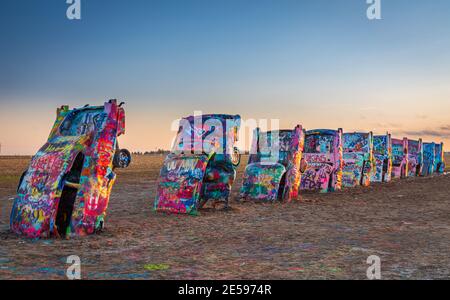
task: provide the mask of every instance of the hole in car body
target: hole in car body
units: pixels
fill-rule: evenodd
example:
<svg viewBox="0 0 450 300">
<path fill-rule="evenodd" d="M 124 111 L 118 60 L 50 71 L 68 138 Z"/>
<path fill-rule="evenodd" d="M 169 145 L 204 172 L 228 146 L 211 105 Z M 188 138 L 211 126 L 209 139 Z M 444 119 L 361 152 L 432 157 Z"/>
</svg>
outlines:
<svg viewBox="0 0 450 300">
<path fill-rule="evenodd" d="M 58 233 L 60 237 L 66 237 L 70 225 L 75 202 L 78 191 L 80 187 L 80 182 L 81 174 L 83 167 L 85 157 L 83 153 L 79 153 L 74 161 L 71 169 L 63 178 L 63 189 L 59 203 L 56 218 L 55 223 Z"/>
</svg>

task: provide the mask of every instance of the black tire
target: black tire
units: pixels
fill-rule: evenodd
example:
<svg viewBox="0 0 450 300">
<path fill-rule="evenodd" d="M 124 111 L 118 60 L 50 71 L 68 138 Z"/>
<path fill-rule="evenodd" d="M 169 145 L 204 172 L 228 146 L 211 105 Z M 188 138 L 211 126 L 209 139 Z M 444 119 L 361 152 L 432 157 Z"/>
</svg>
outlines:
<svg viewBox="0 0 450 300">
<path fill-rule="evenodd" d="M 300 173 L 303 174 L 305 173 L 308 167 L 308 165 L 307 161 L 303 158 L 302 157 L 300 164 Z"/>
<path fill-rule="evenodd" d="M 99 226 L 96 228 L 95 229 L 95 233 L 99 233 L 103 232 L 104 228 L 104 222 L 103 220 L 99 222 Z"/>
<path fill-rule="evenodd" d="M 368 161 L 364 161 L 363 163 L 361 175 L 360 182 L 360 186 L 363 186 L 364 178 L 365 174 L 365 170 L 367 162 Z"/>
<path fill-rule="evenodd" d="M 437 169 L 436 167 L 435 173 L 440 174 L 441 173 L 441 169 L 442 163 L 438 163 L 437 165 Z"/>
<path fill-rule="evenodd" d="M 202 199 L 201 198 L 198 202 L 198 209 L 202 209 L 206 204 L 208 200 Z"/>
<path fill-rule="evenodd" d="M 234 167 L 238 167 L 240 165 L 241 159 L 241 154 L 238 148 L 236 147 L 233 148 L 233 153 L 231 155 L 231 162 Z"/>
<path fill-rule="evenodd" d="M 334 170 L 330 175 L 328 183 L 328 192 L 332 192 L 336 190 L 335 189 L 333 186 L 333 181 L 334 177 L 336 174 L 336 173 Z"/>
<path fill-rule="evenodd" d="M 113 159 L 113 167 L 116 168 L 126 168 L 130 165 L 131 161 L 131 153 L 126 149 L 117 149 Z"/>
<path fill-rule="evenodd" d="M 20 187 L 27 172 L 28 171 L 24 171 L 21 176 L 19 182 L 18 186 L 17 187 L 17 194 L 19 191 Z"/>
<path fill-rule="evenodd" d="M 222 208 L 222 212 L 223 211 L 227 212 L 232 210 L 231 206 L 229 204 L 229 200 L 228 198 L 223 201 L 224 203 L 224 207 Z"/>
<path fill-rule="evenodd" d="M 384 160 L 383 162 L 382 175 L 382 182 L 386 182 L 386 176 L 388 173 L 388 160 Z"/>
</svg>

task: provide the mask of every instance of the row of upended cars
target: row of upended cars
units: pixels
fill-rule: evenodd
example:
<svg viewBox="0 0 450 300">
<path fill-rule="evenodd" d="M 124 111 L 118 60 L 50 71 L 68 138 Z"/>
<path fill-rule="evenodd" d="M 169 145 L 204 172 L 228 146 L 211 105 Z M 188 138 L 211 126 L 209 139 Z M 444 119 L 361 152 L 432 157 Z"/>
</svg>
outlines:
<svg viewBox="0 0 450 300">
<path fill-rule="evenodd" d="M 125 132 L 125 113 L 121 103 L 111 100 L 101 106 L 88 106 L 70 110 L 66 105 L 57 110 L 57 118 L 46 143 L 32 159 L 29 167 L 23 174 L 19 183 L 11 214 L 10 225 L 12 231 L 25 237 L 36 238 L 83 236 L 103 229 L 111 190 L 116 178 L 115 168 L 127 168 L 131 161 L 130 151 L 119 148 L 117 138 Z M 258 128 L 254 131 L 252 144 L 239 195 L 240 199 L 259 201 L 290 201 L 296 199 L 301 191 L 332 192 L 346 187 L 367 186 L 372 182 L 388 182 L 395 178 L 404 178 L 412 176 L 424 176 L 443 173 L 445 169 L 443 143 L 424 143 L 420 140 L 393 139 L 390 134 L 374 136 L 372 132 L 343 133 L 342 129 L 333 130 L 323 129 L 306 131 L 299 125 L 292 129 L 263 132 Z M 182 214 L 196 214 L 208 201 L 221 202 L 227 207 L 241 157 L 237 144 L 241 120 L 239 115 L 210 114 L 183 118 L 172 149 L 165 160 L 159 176 L 156 198 L 153 203 L 154 211 Z"/>
</svg>

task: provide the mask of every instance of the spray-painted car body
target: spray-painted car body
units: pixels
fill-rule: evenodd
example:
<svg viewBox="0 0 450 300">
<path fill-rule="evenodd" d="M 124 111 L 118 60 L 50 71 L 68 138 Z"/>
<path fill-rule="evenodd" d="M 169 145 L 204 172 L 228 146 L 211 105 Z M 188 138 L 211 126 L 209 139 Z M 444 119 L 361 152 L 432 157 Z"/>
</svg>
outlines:
<svg viewBox="0 0 450 300">
<path fill-rule="evenodd" d="M 434 143 L 423 143 L 423 165 L 422 169 L 421 176 L 427 176 L 432 175 L 435 171 L 436 150 L 436 144 Z"/>
<path fill-rule="evenodd" d="M 443 174 L 445 170 L 444 148 L 444 144 L 442 143 L 438 143 L 440 144 L 435 144 L 435 155 L 434 168 L 435 172 L 439 174 Z"/>
<path fill-rule="evenodd" d="M 408 176 L 411 177 L 420 176 L 421 173 L 422 175 L 423 161 L 423 155 L 424 157 L 423 148 L 423 144 L 422 139 L 418 139 L 420 140 L 408 140 Z"/>
<path fill-rule="evenodd" d="M 408 177 L 408 159 L 409 161 L 408 152 L 408 139 L 404 138 L 403 140 L 399 139 L 392 139 L 392 151 L 393 161 L 392 178 L 404 178 Z"/>
<path fill-rule="evenodd" d="M 342 189 L 343 148 L 342 133 L 342 129 L 334 130 L 322 129 L 307 131 L 305 137 L 305 144 L 303 153 L 303 157 L 307 164 L 306 170 L 302 175 L 301 186 L 301 190 L 319 190 L 322 192 L 328 192 Z"/>
<path fill-rule="evenodd" d="M 128 166 L 130 158 L 128 150 L 118 150 L 117 137 L 125 132 L 125 113 L 123 108 L 113 99 L 101 106 L 86 106 L 80 109 L 69 110 L 69 106 L 64 106 L 57 110 L 57 117 L 52 130 L 46 143 L 33 158 L 29 167 L 22 177 L 18 187 L 18 194 L 14 201 L 11 214 L 10 227 L 16 233 L 31 238 L 45 238 L 53 236 L 66 236 L 91 234 L 103 227 L 111 190 L 117 175 L 113 171 L 118 155 L 125 154 L 121 167 Z"/>
<path fill-rule="evenodd" d="M 391 181 L 392 165 L 392 143 L 391 136 L 389 133 L 385 135 L 380 135 L 374 136 L 374 150 L 375 166 L 375 170 L 372 174 L 371 178 L 371 182 L 387 182 Z"/>
<path fill-rule="evenodd" d="M 240 116 L 236 115 L 212 114 L 214 115 L 192 116 L 181 119 L 179 130 L 172 151 L 165 159 L 159 178 L 156 198 L 154 204 L 154 209 L 161 212 L 185 214 L 197 214 L 199 208 L 209 200 L 216 200 L 224 202 L 228 207 L 228 198 L 230 194 L 231 188 L 236 176 L 236 168 L 239 163 L 240 157 L 236 147 L 241 120 Z"/>
<path fill-rule="evenodd" d="M 245 170 L 243 184 L 240 194 L 241 198 L 264 201 L 274 201 L 279 200 L 286 201 L 290 201 L 297 198 L 301 179 L 301 162 L 304 144 L 305 132 L 299 124 L 294 130 L 281 130 L 277 131 L 261 132 L 259 128 L 255 129 L 253 139 L 248 165 Z"/>
<path fill-rule="evenodd" d="M 373 132 L 365 133 L 357 132 L 355 133 L 347 133 L 343 134 L 343 172 L 342 185 L 345 187 L 355 187 L 359 185 L 365 186 L 369 186 L 372 173 L 375 166 L 375 162 L 373 154 Z"/>
</svg>

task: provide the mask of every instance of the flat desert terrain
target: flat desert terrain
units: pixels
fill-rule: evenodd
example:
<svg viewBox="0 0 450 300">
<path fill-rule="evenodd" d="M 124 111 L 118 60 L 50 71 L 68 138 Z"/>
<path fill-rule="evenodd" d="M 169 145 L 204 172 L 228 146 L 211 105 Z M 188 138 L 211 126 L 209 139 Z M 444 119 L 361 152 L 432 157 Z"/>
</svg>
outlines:
<svg viewBox="0 0 450 300">
<path fill-rule="evenodd" d="M 104 232 L 92 236 L 67 240 L 28 240 L 20 238 L 9 232 L 9 215 L 19 177 L 30 161 L 29 157 L 0 157 L 0 279 L 66 279 L 67 256 L 78 255 L 81 259 L 82 279 L 366 279 L 367 259 L 370 255 L 378 255 L 381 260 L 382 279 L 450 279 L 450 175 L 405 179 L 386 184 L 375 184 L 368 188 L 358 188 L 330 194 L 305 194 L 297 201 L 286 204 L 237 203 L 236 199 L 245 163 L 241 164 L 234 188 L 231 211 L 204 209 L 200 216 L 168 215 L 154 213 L 151 208 L 155 194 L 157 177 L 163 161 L 163 156 L 136 156 L 128 169 L 118 171 L 118 178 L 111 198 Z"/>
</svg>

